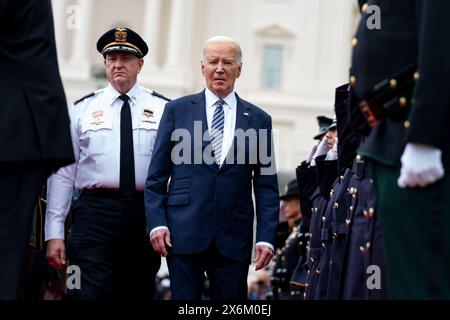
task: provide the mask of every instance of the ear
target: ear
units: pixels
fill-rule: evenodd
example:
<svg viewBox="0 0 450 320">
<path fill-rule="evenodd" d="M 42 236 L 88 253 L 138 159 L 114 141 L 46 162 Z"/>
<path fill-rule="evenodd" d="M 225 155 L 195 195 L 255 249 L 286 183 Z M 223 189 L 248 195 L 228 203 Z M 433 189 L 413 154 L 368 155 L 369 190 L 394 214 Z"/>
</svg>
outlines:
<svg viewBox="0 0 450 320">
<path fill-rule="evenodd" d="M 139 68 L 138 71 L 140 72 L 144 64 L 144 58 L 143 60 L 142 58 L 138 60 L 138 64 Z"/>
<path fill-rule="evenodd" d="M 242 68 L 242 63 L 240 63 L 240 64 L 237 71 L 236 78 L 239 78 L 241 74 Z"/>
<path fill-rule="evenodd" d="M 206 77 L 205 74 L 205 69 L 204 71 L 205 67 L 204 63 L 205 62 L 201 61 L 201 71 L 203 76 Z"/>
</svg>

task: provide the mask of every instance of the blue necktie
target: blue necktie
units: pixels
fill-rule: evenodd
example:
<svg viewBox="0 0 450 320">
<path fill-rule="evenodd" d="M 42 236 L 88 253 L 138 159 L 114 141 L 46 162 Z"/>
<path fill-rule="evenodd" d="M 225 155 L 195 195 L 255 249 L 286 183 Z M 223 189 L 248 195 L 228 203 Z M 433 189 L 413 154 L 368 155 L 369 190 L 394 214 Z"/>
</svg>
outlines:
<svg viewBox="0 0 450 320">
<path fill-rule="evenodd" d="M 223 106 L 226 102 L 222 100 L 218 100 L 215 104 L 216 106 L 213 117 L 211 128 L 211 141 L 214 153 L 215 159 L 216 164 L 220 166 L 221 155 L 222 149 L 223 134 L 224 126 L 224 113 Z"/>
<path fill-rule="evenodd" d="M 132 196 L 136 190 L 135 185 L 135 177 L 134 154 L 133 142 L 132 121 L 131 112 L 129 102 L 129 98 L 125 93 L 118 97 L 124 102 L 121 109 L 120 134 L 121 139 L 120 142 L 120 191 L 122 196 Z"/>
</svg>

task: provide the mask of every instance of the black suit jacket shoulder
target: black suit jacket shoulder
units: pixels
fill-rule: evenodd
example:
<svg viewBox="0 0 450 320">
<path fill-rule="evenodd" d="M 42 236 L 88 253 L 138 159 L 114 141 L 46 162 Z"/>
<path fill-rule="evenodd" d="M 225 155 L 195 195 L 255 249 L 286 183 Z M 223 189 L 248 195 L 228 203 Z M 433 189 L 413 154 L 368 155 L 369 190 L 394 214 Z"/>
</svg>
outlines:
<svg viewBox="0 0 450 320">
<path fill-rule="evenodd" d="M 6 152 L 0 152 L 0 162 L 37 161 L 48 163 L 53 169 L 73 162 L 73 154 L 69 126 L 69 119 L 66 101 L 57 63 L 52 12 L 50 0 L 7 0 L 1 2 L 0 25 L 2 32 L 0 39 L 0 66 L 3 76 L 0 81 L 0 100 L 2 104 L 0 111 L 0 148 Z"/>
</svg>

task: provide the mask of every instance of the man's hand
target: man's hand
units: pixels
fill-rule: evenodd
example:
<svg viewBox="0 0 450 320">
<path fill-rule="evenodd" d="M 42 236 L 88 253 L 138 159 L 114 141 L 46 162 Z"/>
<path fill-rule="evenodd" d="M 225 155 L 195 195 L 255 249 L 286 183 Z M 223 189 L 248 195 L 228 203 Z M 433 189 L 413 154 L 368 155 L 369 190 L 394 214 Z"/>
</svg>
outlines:
<svg viewBox="0 0 450 320">
<path fill-rule="evenodd" d="M 60 239 L 52 239 L 47 241 L 47 251 L 46 255 L 47 259 L 48 262 L 51 267 L 56 269 L 60 269 L 66 266 L 66 260 L 65 247 L 64 240 Z"/>
<path fill-rule="evenodd" d="M 255 249 L 255 253 L 254 262 L 258 262 L 256 264 L 255 271 L 262 269 L 269 264 L 270 261 L 273 255 L 272 249 L 268 247 L 263 245 L 257 245 Z"/>
<path fill-rule="evenodd" d="M 152 246 L 156 253 L 160 254 L 165 257 L 168 255 L 168 250 L 167 252 L 166 244 L 168 247 L 172 247 L 170 239 L 170 234 L 169 230 L 165 229 L 160 229 L 151 234 L 150 239 Z"/>
<path fill-rule="evenodd" d="M 408 143 L 406 146 L 401 159 L 402 164 L 400 176 L 398 179 L 398 184 L 400 188 L 411 187 L 424 187 L 433 183 L 440 179 L 444 176 L 444 170 L 441 158 L 442 154 L 441 150 L 431 146 L 413 143 Z"/>
</svg>

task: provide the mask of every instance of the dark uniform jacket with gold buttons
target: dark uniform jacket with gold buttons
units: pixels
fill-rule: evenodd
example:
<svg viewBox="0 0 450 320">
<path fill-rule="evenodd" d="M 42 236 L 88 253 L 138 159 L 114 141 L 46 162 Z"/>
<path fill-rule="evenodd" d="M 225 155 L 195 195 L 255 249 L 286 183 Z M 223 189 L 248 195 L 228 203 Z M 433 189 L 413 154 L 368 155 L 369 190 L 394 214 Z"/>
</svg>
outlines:
<svg viewBox="0 0 450 320">
<path fill-rule="evenodd" d="M 409 65 L 413 65 L 417 68 L 416 79 L 410 113 L 402 120 L 385 117 L 378 122 L 359 151 L 386 164 L 398 165 L 406 142 L 422 143 L 439 148 L 443 151 L 443 163 L 449 165 L 450 139 L 448 139 L 450 114 L 450 97 L 448 85 L 450 76 L 450 42 L 445 40 L 450 30 L 448 23 L 450 8 L 450 1 L 442 0 L 371 0 L 363 7 L 362 16 L 353 45 L 353 55 L 350 73 L 350 82 L 359 101 L 370 99 L 375 85 L 397 73 Z M 374 14 L 370 5 L 377 5 L 380 9 L 380 29 L 369 29 L 367 22 Z"/>
</svg>

